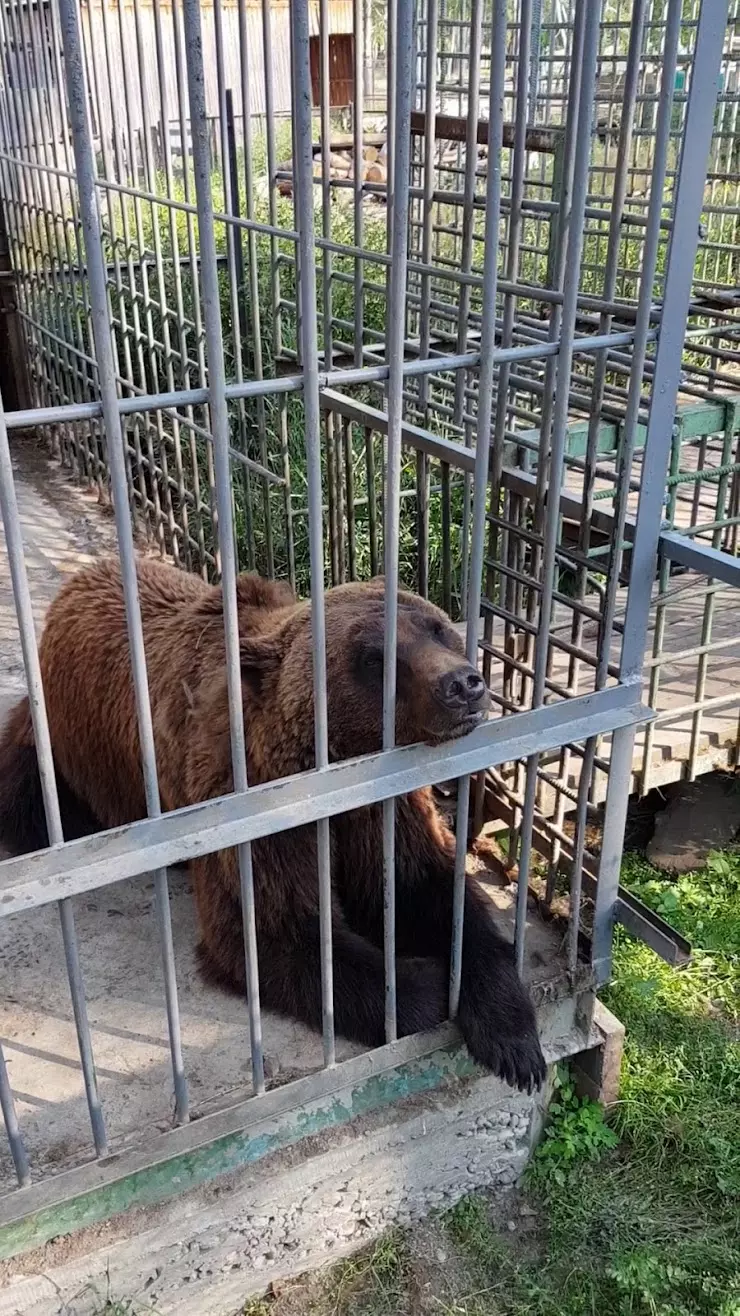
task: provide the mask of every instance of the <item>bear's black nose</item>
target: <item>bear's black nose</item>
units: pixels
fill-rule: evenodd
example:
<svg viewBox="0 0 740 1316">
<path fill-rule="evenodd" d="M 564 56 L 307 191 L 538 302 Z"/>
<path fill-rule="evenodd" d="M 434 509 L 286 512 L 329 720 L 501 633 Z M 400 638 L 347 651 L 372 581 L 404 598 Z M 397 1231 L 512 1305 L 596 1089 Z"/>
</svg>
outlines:
<svg viewBox="0 0 740 1316">
<path fill-rule="evenodd" d="M 486 704 L 488 699 L 487 689 L 484 680 L 474 668 L 467 665 L 442 676 L 439 681 L 438 690 L 440 700 L 450 709 L 467 709 L 473 712 Z"/>
</svg>

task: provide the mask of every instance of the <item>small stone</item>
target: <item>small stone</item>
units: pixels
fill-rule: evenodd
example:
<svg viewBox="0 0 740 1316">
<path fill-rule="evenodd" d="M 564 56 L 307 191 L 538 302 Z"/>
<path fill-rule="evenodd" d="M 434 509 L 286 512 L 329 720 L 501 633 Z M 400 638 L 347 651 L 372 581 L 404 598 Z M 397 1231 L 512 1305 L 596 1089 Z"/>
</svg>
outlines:
<svg viewBox="0 0 740 1316">
<path fill-rule="evenodd" d="M 436 1250 L 436 1259 L 439 1264 L 445 1264 L 447 1260 L 447 1254 L 441 1249 Z"/>
</svg>

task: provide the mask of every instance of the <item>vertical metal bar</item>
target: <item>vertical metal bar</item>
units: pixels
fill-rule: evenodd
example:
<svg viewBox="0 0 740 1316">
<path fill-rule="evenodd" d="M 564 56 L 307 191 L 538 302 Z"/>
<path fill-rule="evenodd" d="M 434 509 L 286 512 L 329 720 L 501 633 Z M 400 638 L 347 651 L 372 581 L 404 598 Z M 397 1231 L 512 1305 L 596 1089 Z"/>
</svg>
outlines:
<svg viewBox="0 0 740 1316">
<path fill-rule="evenodd" d="M 687 772 L 689 781 L 694 781 L 696 774 L 696 760 L 699 752 L 703 712 L 701 705 L 705 699 L 706 679 L 709 665 L 711 641 L 716 598 L 715 582 L 709 577 L 707 584 L 700 639 L 701 652 L 698 659 L 695 695 L 695 701 L 699 706 L 693 716 Z M 725 409 L 725 428 L 719 466 L 724 469 L 731 463 L 735 426 L 739 408 L 737 400 L 728 400 Z M 712 535 L 712 548 L 721 548 L 727 493 L 729 482 L 729 474 L 725 473 L 718 479 L 715 512 L 716 527 Z"/>
<path fill-rule="evenodd" d="M 159 90 L 166 191 L 169 197 L 175 196 L 170 135 L 170 122 L 168 96 L 168 68 L 165 61 L 160 0 L 153 0 L 153 9 Z M 169 206 L 169 241 L 172 255 L 180 365 L 178 375 L 182 387 L 188 389 L 190 380 L 187 328 L 185 324 L 185 314 L 177 214 L 174 207 Z M 173 418 L 177 486 L 180 505 L 179 510 L 185 560 L 189 569 L 193 569 L 190 523 L 181 440 L 181 427 L 178 419 Z M 200 498 L 199 476 L 196 459 L 192 464 L 192 496 L 195 507 L 196 532 L 199 536 L 198 543 L 203 558 L 203 534 Z M 193 407 L 187 407 L 186 414 L 192 442 Z M 175 18 L 173 13 L 172 39 L 174 45 L 177 41 Z M 181 142 L 183 168 L 186 169 L 185 143 Z"/>
<path fill-rule="evenodd" d="M 461 273 L 468 274 L 472 268 L 476 213 L 474 204 L 478 155 L 477 133 L 480 110 L 480 94 L 483 6 L 482 0 L 472 0 L 470 23 L 467 112 L 466 126 L 461 255 Z M 470 491 L 470 476 L 466 471 L 463 481 L 461 597 L 464 617 L 466 613 L 469 581 Z M 459 288 L 459 300 L 456 349 L 460 353 L 465 351 L 468 338 L 472 286 L 464 281 Z M 462 427 L 468 371 L 458 369 L 456 373 L 453 412 L 454 424 Z M 465 425 L 465 443 L 470 443 L 470 425 Z"/>
<path fill-rule="evenodd" d="M 529 87 L 527 107 L 527 122 L 534 124 L 536 119 L 537 101 L 539 88 L 542 23 L 542 0 L 534 0 L 530 22 L 530 46 Z"/>
<path fill-rule="evenodd" d="M 61 845 L 64 839 L 43 690 L 30 591 L 24 555 L 21 521 L 15 491 L 7 429 L 0 402 L 0 508 L 5 535 L 13 593 L 19 628 L 49 840 L 51 845 Z M 93 1139 L 97 1154 L 102 1157 L 107 1151 L 105 1124 L 98 1089 L 81 966 L 72 908 L 68 899 L 58 903 L 70 989 Z"/>
<path fill-rule="evenodd" d="M 265 83 L 265 124 L 268 179 L 269 221 L 271 228 L 276 228 L 278 223 L 276 176 L 275 112 L 274 105 L 272 20 L 270 0 L 262 0 L 263 40 L 263 59 Z M 279 246 L 277 237 L 271 236 L 270 243 L 271 302 L 273 321 L 273 359 L 278 359 L 282 352 L 280 305 L 281 296 L 279 266 Z"/>
<path fill-rule="evenodd" d="M 477 667 L 478 653 L 478 635 L 483 573 L 493 392 L 494 356 L 496 341 L 496 314 L 498 241 L 490 240 L 485 245 L 482 293 L 482 318 L 475 467 L 473 483 L 472 537 L 466 635 L 466 651 L 469 663 Z M 487 185 L 485 214 L 487 233 L 498 235 L 500 217 L 507 18 L 507 0 L 494 0 L 492 33 Z M 458 790 L 449 1009 L 453 1018 L 459 1006 L 462 965 L 464 895 L 471 776 L 467 775 L 459 780 Z"/>
<path fill-rule="evenodd" d="M 395 73 L 397 66 L 396 58 L 398 11 L 398 0 L 388 0 L 386 54 L 387 137 L 386 232 L 387 252 L 392 253 L 392 230 L 395 206 L 394 193 L 395 189 L 396 103 L 396 80 Z M 391 266 L 386 266 L 386 312 L 390 315 L 390 288 Z M 386 360 L 389 360 L 389 335 L 387 335 L 386 346 Z"/>
<path fill-rule="evenodd" d="M 572 198 L 574 159 L 578 134 L 578 112 L 583 61 L 584 29 L 586 6 L 578 3 L 575 10 L 572 32 L 573 55 L 570 75 L 563 146 L 556 154 L 554 168 L 560 168 L 559 210 L 556 239 L 551 244 L 552 262 L 548 264 L 548 281 L 560 292 L 564 285 L 568 242 L 572 219 Z M 537 482 L 533 509 L 534 531 L 541 532 L 549 466 L 548 445 L 557 372 L 557 358 L 553 356 L 546 360 L 540 424 L 540 440 L 537 461 Z M 502 493 L 503 446 L 493 446 L 490 480 L 492 509 L 497 509 Z M 496 588 L 495 564 L 499 551 L 499 529 L 492 521 L 489 537 L 486 594 L 492 601 Z M 556 303 L 551 309 L 548 339 L 551 343 L 559 341 L 563 307 Z M 484 777 L 480 774 L 475 807 L 475 830 L 479 831 L 483 821 Z M 542 550 L 538 543 L 532 553 L 531 576 L 538 580 L 541 569 Z M 484 639 L 490 643 L 493 637 L 493 613 L 488 609 L 484 621 Z M 527 621 L 533 621 L 537 595 L 536 590 L 529 590 L 527 602 Z M 490 682 L 492 657 L 484 651 L 483 678 Z M 532 637 L 527 633 L 524 660 L 529 665 L 532 660 Z M 526 703 L 530 683 L 528 677 L 522 677 L 521 704 Z M 504 561 L 507 556 L 506 534 L 501 536 L 501 554 Z M 510 857 L 514 858 L 516 838 L 512 833 Z M 522 775 L 518 763 L 515 769 L 517 779 Z"/>
<path fill-rule="evenodd" d="M 329 43 L 330 13 L 329 0 L 319 0 L 320 51 L 319 58 L 321 193 L 322 236 L 327 243 L 332 237 L 331 192 L 330 48 Z M 340 502 L 341 466 L 335 431 L 335 416 L 328 410 L 324 417 L 325 426 L 327 486 L 329 515 L 328 519 L 332 572 L 332 584 L 342 584 L 344 567 L 341 545 L 342 533 L 342 519 Z M 331 371 L 334 359 L 332 313 L 333 292 L 332 285 L 332 253 L 325 244 L 322 253 L 322 321 L 324 368 Z M 355 174 L 362 171 L 362 154 L 355 158 Z M 309 195 L 313 206 L 313 171 Z"/>
<path fill-rule="evenodd" d="M 253 53 L 249 48 L 246 4 L 244 0 L 238 0 L 238 12 L 243 123 L 244 175 L 247 217 L 253 220 L 255 211 L 254 194 L 251 100 L 252 93 L 251 68 Z M 249 275 L 249 302 L 251 313 L 252 352 L 255 379 L 262 379 L 264 375 L 257 236 L 251 228 L 248 233 Z M 282 448 L 283 476 L 285 483 L 285 519 L 289 578 L 294 583 L 294 559 L 289 452 L 286 432 Z M 263 512 L 265 519 L 267 565 L 268 575 L 274 574 L 274 557 L 272 513 L 268 483 L 263 480 Z M 269 467 L 267 437 L 266 403 L 262 396 L 257 401 L 257 421 L 261 462 L 265 468 Z M 278 405 L 282 424 L 285 418 L 285 398 L 281 398 Z"/>
<path fill-rule="evenodd" d="M 440 471 L 441 533 L 442 567 L 442 607 L 449 614 L 452 610 L 452 581 L 451 558 L 451 472 L 449 463 L 441 462 Z"/>
<path fill-rule="evenodd" d="M 30 1169 L 26 1150 L 20 1133 L 12 1090 L 10 1084 L 5 1057 L 2 1046 L 0 1044 L 0 1102 L 9 1145 L 20 1188 L 30 1184 Z"/>
<path fill-rule="evenodd" d="M 406 287 L 408 244 L 411 103 L 413 91 L 414 47 L 413 0 L 396 0 L 396 18 L 393 73 L 394 135 L 393 146 L 393 183 L 391 253 L 392 257 L 389 276 L 388 327 L 388 419 L 384 525 L 385 620 L 383 696 L 383 749 L 392 749 L 395 743 L 396 683 L 401 461 L 402 457 L 401 429 L 403 414 L 403 369 L 406 311 Z M 395 956 L 395 800 L 389 799 L 383 802 L 385 1009 L 386 1041 L 396 1040 L 397 1026 Z"/>
<path fill-rule="evenodd" d="M 225 372 L 211 182 L 209 128 L 206 109 L 202 35 L 199 0 L 183 0 L 183 24 L 188 78 L 193 164 L 198 220 L 204 325 L 208 363 L 208 382 L 213 442 L 221 566 L 230 732 L 234 791 L 243 793 L 248 787 L 242 699 L 231 481 L 229 451 L 229 419 L 225 391 Z M 256 1094 L 263 1092 L 265 1087 L 251 844 L 238 845 L 240 888 L 244 934 L 253 1086 Z"/>
<path fill-rule="evenodd" d="M 346 490 L 347 525 L 348 571 L 350 581 L 355 580 L 357 575 L 356 564 L 356 539 L 354 477 L 353 460 L 353 425 L 349 419 L 344 419 L 343 437 Z"/>
<path fill-rule="evenodd" d="M 605 637 L 610 637 L 613 631 L 625 528 L 630 492 L 630 483 L 642 397 L 643 381 L 653 303 L 653 294 L 661 236 L 661 228 L 673 105 L 676 63 L 681 20 L 681 0 L 671 0 L 667 14 L 663 56 L 663 78 L 658 110 L 649 206 L 646 226 L 632 357 L 632 367 L 622 429 L 622 439 L 617 458 L 614 512 L 614 532 L 608 566 L 606 592 L 602 628 Z M 608 676 L 609 645 L 607 639 L 601 646 L 595 686 L 601 689 Z"/>
<path fill-rule="evenodd" d="M 230 279 L 233 306 L 235 297 L 238 304 L 238 313 L 235 318 L 232 311 L 232 331 L 235 359 L 235 376 L 238 382 L 242 381 L 245 352 L 240 330 L 247 322 L 246 297 L 242 243 L 243 230 L 238 226 L 228 224 L 227 231 L 233 230 L 232 236 L 227 239 L 229 258 L 233 260 L 233 275 Z M 233 93 L 231 88 L 226 88 L 224 93 L 226 129 L 223 138 L 225 145 L 223 149 L 224 177 L 228 176 L 228 194 L 225 198 L 225 211 L 238 219 L 241 214 L 237 157 L 237 144 Z M 242 467 L 241 478 L 244 503 L 244 533 L 246 540 L 246 565 L 251 570 L 255 569 L 255 541 L 253 525 L 252 492 L 250 471 L 245 462 Z M 267 482 L 262 481 L 268 566 L 267 574 L 272 575 L 271 565 L 272 553 Z M 240 448 L 245 457 L 249 455 L 248 431 L 245 405 L 242 400 L 238 408 Z M 241 560 L 237 535 L 236 548 L 238 566 Z M 216 31 L 220 32 L 221 22 L 220 17 Z M 221 12 L 214 9 L 214 15 Z"/>
<path fill-rule="evenodd" d="M 354 83 L 353 132 L 355 168 L 353 193 L 354 247 L 361 250 L 364 241 L 363 186 L 362 172 L 358 166 L 363 157 L 364 135 L 365 27 L 365 0 L 353 0 L 354 56 Z M 354 364 L 359 368 L 363 363 L 364 316 L 364 262 L 356 255 L 354 265 Z"/>
<path fill-rule="evenodd" d="M 649 707 L 656 708 L 657 704 L 662 665 L 665 660 L 664 643 L 669 607 L 668 589 L 670 578 L 670 561 L 661 557 L 658 567 L 657 594 L 652 649 L 652 656 L 656 661 L 651 665 L 647 695 Z M 652 722 L 645 727 L 643 758 L 643 772 L 640 785 L 642 795 L 648 794 L 650 783 L 655 726 Z M 682 422 L 679 416 L 672 428 L 669 472 L 672 477 L 678 477 L 682 447 Z M 665 509 L 669 526 L 674 526 L 678 486 L 675 480 L 669 486 L 668 503 Z"/>
<path fill-rule="evenodd" d="M 553 416 L 548 491 L 544 530 L 539 626 L 535 646 L 532 707 L 540 707 L 544 697 L 550 639 L 550 625 L 556 564 L 556 552 L 560 513 L 559 509 L 567 428 L 570 374 L 572 364 L 578 289 L 578 279 L 583 243 L 583 224 L 588 181 L 595 75 L 602 4 L 587 2 L 584 26 L 583 61 L 578 110 L 578 131 L 574 158 L 572 216 L 568 239 L 566 267 L 572 274 L 565 284 L 560 345 L 557 360 L 557 382 Z M 516 955 L 518 970 L 522 972 L 524 961 L 528 878 L 532 847 L 532 833 L 536 795 L 539 754 L 533 754 L 527 761 L 516 921 Z"/>
<path fill-rule="evenodd" d="M 604 274 L 603 296 L 606 301 L 614 301 L 622 230 L 621 222 L 628 186 L 628 152 L 633 133 L 647 0 L 636 0 L 631 15 L 622 115 L 613 189 L 612 210 Z M 598 742 L 594 737 L 586 743 L 581 764 L 571 874 L 569 940 L 569 967 L 575 971 L 578 952 L 583 861 L 588 800 Z M 579 534 L 579 552 L 587 559 L 590 543 L 597 448 L 607 371 L 607 351 L 602 351 L 595 357 L 583 487 L 583 513 Z M 598 659 L 594 688 L 602 688 L 607 676 L 612 627 L 600 627 Z M 575 647 L 582 648 L 584 623 L 583 612 L 574 610 L 571 639 Z M 578 692 L 580 661 L 572 656 L 569 661 L 568 688 Z M 644 356 L 639 356 L 635 345 L 632 356 L 632 373 L 641 381 L 643 376 Z M 548 886 L 550 892 L 560 857 L 560 841 L 555 840 Z M 585 597 L 588 581 L 586 567 L 579 569 L 577 597 L 581 602 Z M 561 752 L 559 777 L 566 781 L 570 760 L 570 749 L 566 746 Z M 598 333 L 609 333 L 614 319 L 609 313 L 601 313 Z M 556 823 L 562 829 L 564 797 L 561 793 L 556 814 Z M 670 77 L 670 49 L 665 49 L 664 79 Z M 643 271 L 654 267 L 645 265 L 651 250 L 645 245 L 643 253 Z M 610 581 L 614 598 L 618 585 L 617 572 Z"/>
<path fill-rule="evenodd" d="M 370 558 L 370 573 L 372 577 L 378 576 L 379 568 L 376 483 L 375 446 L 374 432 L 368 427 L 364 432 L 366 478 L 368 494 L 368 527 Z"/>
<path fill-rule="evenodd" d="M 526 146 L 527 117 L 526 106 L 529 73 L 532 14 L 532 0 L 521 0 L 519 20 L 519 38 L 516 92 L 516 121 L 513 154 L 506 262 L 506 278 L 514 284 L 518 276 L 523 223 L 522 207 L 527 157 Z M 495 419 L 494 452 L 503 454 L 509 408 L 508 404 L 510 367 L 504 362 L 499 369 L 498 402 Z M 516 296 L 509 293 L 504 300 L 501 347 L 512 346 L 516 312 Z M 522 555 L 522 541 L 511 525 L 511 531 L 506 537 L 507 556 L 513 567 Z M 501 581 L 509 611 L 515 611 L 518 590 L 512 578 Z M 507 622 L 504 628 L 504 650 L 513 651 L 516 644 L 516 628 Z M 515 674 L 513 669 L 505 669 L 504 692 L 509 699 Z M 519 502 L 510 494 L 509 499 L 510 521 L 514 521 Z"/>
<path fill-rule="evenodd" d="M 295 140 L 294 173 L 298 178 L 298 222 L 302 313 L 301 320 L 301 352 L 304 375 L 304 400 L 307 468 L 311 589 L 311 610 L 316 768 L 326 767 L 329 761 L 326 654 L 326 632 L 324 598 L 324 556 L 321 473 L 318 335 L 316 313 L 316 253 L 314 227 L 312 127 L 310 56 L 309 0 L 291 0 L 291 31 L 295 89 L 294 120 Z M 325 1066 L 335 1064 L 330 849 L 329 821 L 325 817 L 317 823 L 320 912 L 323 1041 Z"/>
<path fill-rule="evenodd" d="M 190 139 L 186 85 L 186 64 L 183 25 L 178 0 L 171 0 L 178 115 L 183 167 L 183 188 L 185 200 L 192 203 L 192 190 L 191 173 L 188 160 Z M 199 384 L 204 388 L 207 383 L 205 340 L 201 307 L 200 274 L 195 217 L 190 210 L 187 215 L 187 234 L 189 269 L 192 288 L 192 312 Z M 191 459 L 194 487 L 199 513 L 198 539 L 201 558 L 201 573 L 207 580 L 209 560 L 205 544 L 205 533 L 202 516 L 204 509 L 210 517 L 213 528 L 217 530 L 217 511 L 212 504 L 215 481 L 212 444 L 206 443 L 206 469 L 208 489 L 208 504 L 201 498 L 197 448 L 194 431 L 191 431 Z M 216 571 L 220 571 L 220 554 L 217 540 L 213 545 L 213 560 Z M 206 405 L 203 409 L 203 418 L 206 429 L 210 427 L 210 408 Z"/>
<path fill-rule="evenodd" d="M 0 397 L 0 506 L 5 533 L 15 600 L 20 622 L 22 608 L 24 613 L 24 624 L 21 630 L 21 640 L 31 645 L 30 662 L 35 656 L 38 667 L 38 659 L 35 652 L 34 627 L 23 554 L 20 520 L 15 495 L 8 437 L 2 401 Z M 27 1156 L 18 1125 L 16 1110 L 2 1047 L 0 1044 L 0 1102 L 12 1157 L 20 1186 L 26 1186 L 31 1179 Z M 46 790 L 50 790 L 50 801 L 56 790 L 52 772 L 51 780 L 42 781 Z M 38 688 L 40 697 L 40 672 L 38 673 Z M 105 1142 L 103 1130 L 103 1147 Z"/>
<path fill-rule="evenodd" d="M 94 337 L 110 469 L 140 741 L 146 801 L 150 816 L 159 816 L 160 808 L 153 730 L 138 593 L 135 552 L 130 518 L 122 428 L 117 404 L 116 375 L 111 336 L 93 152 L 88 118 L 80 32 L 75 0 L 59 0 L 69 104 L 89 284 Z M 181 1123 L 188 1118 L 188 1102 L 182 1050 L 169 899 L 165 869 L 155 873 L 157 915 L 163 960 L 167 1016 L 176 1103 L 176 1117 Z"/>
<path fill-rule="evenodd" d="M 629 727 L 615 731 L 612 738 L 609 762 L 609 785 L 604 817 L 592 933 L 592 965 L 597 984 L 608 981 L 611 971 L 614 922 L 624 842 L 627 809 L 629 800 L 635 733 L 635 728 Z"/>
<path fill-rule="evenodd" d="M 621 675 L 623 681 L 640 681 L 661 516 L 683 350 L 704 191 L 705 167 L 710 146 L 718 89 L 718 79 L 727 15 L 725 0 L 704 0 L 699 18 L 674 205 L 674 218 L 669 251 L 660 332 L 657 349 L 631 568 L 631 587 L 626 609 Z"/>
<path fill-rule="evenodd" d="M 437 79 L 438 0 L 428 0 L 426 14 L 425 126 L 423 163 L 422 244 L 421 258 L 424 266 L 430 266 L 432 258 L 433 222 L 435 168 L 435 138 Z M 417 586 L 419 594 L 426 597 L 428 592 L 429 478 L 427 455 L 419 451 L 416 456 L 417 506 Z M 431 273 L 425 272 L 421 278 L 420 331 L 420 354 L 423 360 L 429 357 L 431 331 Z M 429 427 L 429 377 L 425 374 L 420 379 L 420 405 L 423 425 Z"/>
<path fill-rule="evenodd" d="M 229 144 L 228 129 L 229 117 L 226 82 L 224 42 L 221 0 L 213 0 L 213 10 L 221 165 L 225 212 L 231 216 L 238 214 L 238 177 L 236 181 L 236 196 L 232 186 L 233 175 L 229 168 Z M 242 337 L 243 273 L 239 278 L 239 264 L 241 260 L 241 230 L 228 221 L 224 226 L 225 234 L 231 322 L 231 335 L 234 377 L 239 384 L 243 379 L 243 358 Z M 240 399 L 236 407 L 239 444 L 242 452 L 247 454 L 247 424 L 245 402 Z M 251 522 L 251 490 L 248 470 L 245 465 L 242 473 L 245 495 L 245 513 Z M 247 552 L 253 554 L 253 544 Z M 239 257 L 237 260 L 237 244 L 239 249 Z"/>
<path fill-rule="evenodd" d="M 156 175 L 152 144 L 152 128 L 145 77 L 147 58 L 142 30 L 140 0 L 133 0 L 134 29 L 142 115 L 143 153 L 142 162 L 146 187 L 152 194 L 156 189 Z M 169 388 L 172 377 L 172 349 L 166 287 L 162 255 L 162 243 L 158 206 L 151 203 L 148 208 L 151 221 L 154 255 L 154 273 L 165 360 L 165 375 Z M 155 427 L 159 465 L 156 474 L 156 486 L 161 485 L 160 502 L 164 503 L 168 529 L 170 550 L 175 561 L 179 564 L 179 546 L 173 507 L 165 427 L 163 414 L 159 409 L 155 414 Z M 161 355 L 155 336 L 153 310 L 157 304 L 150 299 L 148 279 L 143 283 L 147 300 L 147 332 L 149 344 L 149 362 L 153 388 L 160 389 Z M 167 545 L 163 522 L 159 546 L 165 552 Z M 91 62 L 94 68 L 94 54 Z M 142 247 L 141 256 L 146 248 Z"/>
<path fill-rule="evenodd" d="M 141 146 L 141 134 L 135 122 L 137 84 L 134 76 L 134 63 L 128 48 L 127 32 L 130 16 L 123 6 L 118 7 L 118 34 L 123 76 L 123 107 L 125 111 L 126 129 L 123 139 L 125 156 L 134 193 L 130 202 L 121 195 L 121 208 L 125 235 L 130 297 L 133 301 L 134 335 L 138 375 L 137 386 L 146 390 L 157 387 L 157 361 L 149 278 L 149 245 L 146 240 L 141 201 L 138 190 L 140 186 L 137 140 Z M 149 488 L 142 476 L 142 487 L 147 503 L 147 511 L 152 510 L 153 532 L 163 557 L 167 553 L 161 504 L 162 477 L 157 462 L 153 439 L 154 423 L 148 414 L 140 419 L 146 454 L 140 457 L 138 431 L 139 425 L 135 425 L 137 457 L 149 473 Z M 133 208 L 135 242 L 130 239 L 128 211 Z M 103 6 L 101 10 L 105 27 L 107 7 Z M 141 283 L 141 295 L 136 285 L 137 273 Z M 161 417 L 155 417 L 157 426 L 161 426 Z M 136 16 L 134 12 L 134 38 L 136 34 Z M 145 341 L 149 350 L 144 352 Z"/>
<path fill-rule="evenodd" d="M 704 190 L 706 162 L 710 148 L 727 12 L 724 0 L 704 0 L 699 17 L 691 80 L 673 208 L 673 226 L 666 273 L 660 331 L 656 357 L 631 566 L 620 674 L 622 681 L 640 684 L 669 454 L 673 436 L 673 426 Z M 605 981 L 610 974 L 612 931 L 631 772 L 634 730 L 615 731 L 610 758 L 610 775 L 593 928 L 593 960 L 597 981 Z M 681 0 L 673 0 L 667 22 L 680 23 Z"/>
</svg>

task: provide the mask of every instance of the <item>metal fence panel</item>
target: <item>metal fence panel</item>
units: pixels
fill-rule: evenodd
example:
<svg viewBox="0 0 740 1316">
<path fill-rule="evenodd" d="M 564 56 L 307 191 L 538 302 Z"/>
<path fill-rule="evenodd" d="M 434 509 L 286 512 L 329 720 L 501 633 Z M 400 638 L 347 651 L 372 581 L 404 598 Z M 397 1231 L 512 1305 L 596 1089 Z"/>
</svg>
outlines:
<svg viewBox="0 0 740 1316">
<path fill-rule="evenodd" d="M 386 1042 L 398 1043 L 396 802 L 419 787 L 457 780 L 455 860 L 451 883 L 449 1015 L 459 1013 L 465 951 L 466 842 L 493 803 L 508 830 L 508 859 L 519 864 L 515 901 L 515 960 L 523 968 L 531 896 L 551 912 L 563 901 L 568 929 L 562 979 L 594 986 L 608 977 L 615 917 L 675 956 L 678 943 L 619 889 L 619 869 L 641 696 L 646 636 L 654 619 L 649 701 L 658 707 L 663 665 L 672 563 L 704 579 L 694 692 L 679 714 L 691 718 L 690 773 L 695 770 L 710 694 L 710 660 L 731 647 L 715 630 L 718 584 L 735 587 L 739 477 L 736 381 L 737 184 L 733 142 L 737 107 L 737 3 L 492 0 L 452 10 L 443 0 L 399 0 L 390 8 L 384 67 L 368 68 L 363 5 L 224 3 L 54 0 L 42 8 L 7 0 L 0 6 L 0 189 L 29 361 L 34 406 L 0 416 L 0 497 L 51 845 L 40 853 L 0 862 L 0 917 L 58 901 L 95 1154 L 108 1152 L 71 898 L 153 870 L 176 1124 L 190 1119 L 166 867 L 237 847 L 253 1094 L 266 1094 L 253 844 L 303 825 L 315 828 L 324 1068 L 335 1067 L 336 883 L 332 820 L 358 807 L 382 806 L 382 946 Z M 11 464 L 11 442 L 28 425 L 47 437 L 50 451 L 115 514 L 147 817 L 91 839 L 64 840 Z M 221 585 L 233 793 L 163 812 L 136 564 L 142 547 Z M 311 602 L 313 761 L 286 779 L 250 785 L 243 705 L 237 577 L 244 567 L 286 580 Z M 434 599 L 464 627 L 466 660 L 482 670 L 496 713 L 489 723 L 448 744 L 397 747 L 399 589 Z M 325 588 L 378 574 L 385 572 L 382 734 L 373 755 L 337 762 L 330 735 Z M 354 23 L 353 131 L 331 111 L 329 35 Z M 19 1185 L 30 1175 L 4 1056 L 0 1051 L 0 1101 Z M 648 789 L 654 730 L 645 732 L 641 787 Z M 313 105 L 311 40 L 318 35 L 319 105 Z M 591 852 L 587 825 L 600 818 L 600 853 Z"/>
</svg>

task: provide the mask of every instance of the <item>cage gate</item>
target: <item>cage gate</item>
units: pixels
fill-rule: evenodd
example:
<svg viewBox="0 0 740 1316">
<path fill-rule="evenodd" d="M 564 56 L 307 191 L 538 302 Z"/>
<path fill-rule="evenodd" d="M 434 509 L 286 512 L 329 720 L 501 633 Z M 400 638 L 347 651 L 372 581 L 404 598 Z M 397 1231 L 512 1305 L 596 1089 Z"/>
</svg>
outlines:
<svg viewBox="0 0 740 1316">
<path fill-rule="evenodd" d="M 616 919 L 674 962 L 687 953 L 680 937 L 618 886 L 629 793 L 735 761 L 740 683 L 732 601 L 739 582 L 740 466 L 737 123 L 740 16 L 737 0 L 516 0 L 394 0 L 381 26 L 363 2 L 218 0 L 4 0 L 0 8 L 0 204 L 9 257 L 0 256 L 0 299 L 8 286 L 14 374 L 25 366 L 32 407 L 0 366 L 7 409 L 0 420 L 0 493 L 7 557 L 43 787 L 50 848 L 0 863 L 0 916 L 12 930 L 57 906 L 64 960 L 77 1051 L 69 1106 L 88 1110 L 60 1153 L 20 1078 L 27 1039 L 6 1013 L 0 1091 L 9 1152 L 0 1207 L 0 1252 L 4 1257 L 132 1205 L 158 1200 L 216 1175 L 329 1124 L 337 1092 L 355 1109 L 471 1072 L 455 1031 L 397 1039 L 395 802 L 419 787 L 453 782 L 456 846 L 449 997 L 451 1019 L 458 1011 L 465 940 L 463 898 L 469 836 L 496 824 L 514 876 L 494 897 L 512 927 L 518 965 L 541 1007 L 566 999 L 580 1018 L 609 974 Z M 30 429 L 79 489 L 114 509 L 148 817 L 91 838 L 64 840 L 37 646 L 25 522 L 19 509 Z M 140 551 L 222 584 L 234 793 L 182 809 L 162 810 L 136 569 Z M 281 1082 L 266 1067 L 251 845 L 264 837 L 315 825 L 321 921 L 322 1053 Z M 285 580 L 311 601 L 315 766 L 288 778 L 250 786 L 243 719 L 236 586 L 243 568 Z M 238 849 L 246 966 L 246 1019 L 233 1034 L 249 1060 L 250 1095 L 202 1076 L 182 999 L 181 922 L 168 868 L 230 846 Z M 102 952 L 83 902 L 152 874 L 169 1077 L 111 1128 L 102 1005 L 87 989 Z M 330 820 L 369 804 L 382 804 L 386 1047 L 358 1055 L 334 1037 Z M 398 585 L 438 602 L 458 625 L 491 693 L 495 715 L 462 739 L 433 745 L 396 746 Z M 325 589 L 385 574 L 382 747 L 374 754 L 336 762 L 328 733 Z M 542 918 L 557 932 L 538 978 L 530 948 Z"/>
</svg>

